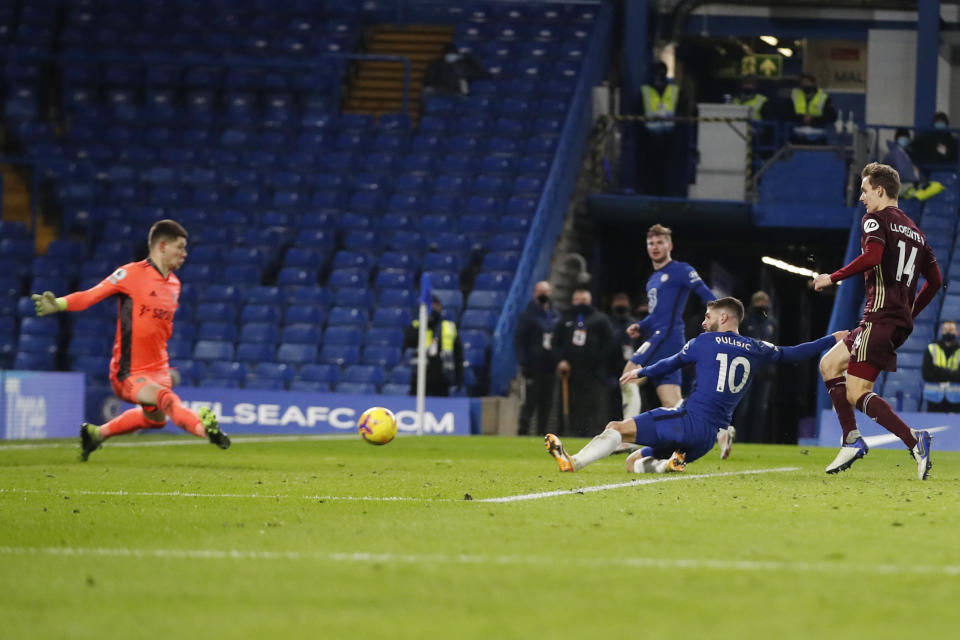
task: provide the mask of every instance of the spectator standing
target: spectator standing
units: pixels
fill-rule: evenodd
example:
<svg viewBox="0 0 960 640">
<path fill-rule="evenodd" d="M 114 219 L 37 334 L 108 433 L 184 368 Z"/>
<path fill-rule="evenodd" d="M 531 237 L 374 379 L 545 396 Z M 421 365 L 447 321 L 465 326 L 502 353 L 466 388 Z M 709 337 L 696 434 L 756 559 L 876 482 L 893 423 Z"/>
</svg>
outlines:
<svg viewBox="0 0 960 640">
<path fill-rule="evenodd" d="M 610 322 L 607 316 L 593 307 L 591 293 L 585 289 L 578 289 L 572 293 L 572 307 L 562 315 L 556 329 L 557 372 L 561 377 L 569 377 L 569 415 L 564 426 L 567 433 L 577 436 L 587 436 L 598 420 L 607 420 L 608 398 L 607 380 L 613 372 L 608 371 L 611 351 L 617 347 Z"/>
<path fill-rule="evenodd" d="M 767 120 L 772 119 L 772 105 L 766 95 L 758 92 L 758 85 L 756 77 L 752 76 L 746 76 L 741 80 L 739 93 L 733 100 L 734 104 L 750 106 L 750 118 L 754 120 Z"/>
<path fill-rule="evenodd" d="M 489 73 L 471 53 L 461 53 L 453 43 L 448 43 L 444 47 L 442 56 L 430 62 L 425 72 L 424 79 L 424 98 L 432 95 L 467 96 L 470 92 L 470 83 L 478 79 L 491 77 Z"/>
<path fill-rule="evenodd" d="M 678 100 L 678 87 L 667 78 L 667 66 L 660 61 L 652 66 L 652 74 L 650 83 L 642 85 L 640 110 L 647 119 L 643 122 L 643 131 L 640 137 L 639 151 L 640 183 L 646 195 L 671 195 L 673 179 L 681 155 L 676 148 L 678 144 L 675 119 Z"/>
<path fill-rule="evenodd" d="M 617 371 L 622 371 L 627 362 L 642 341 L 632 338 L 627 332 L 628 327 L 639 322 L 638 318 L 631 313 L 631 302 L 628 294 L 624 292 L 619 292 L 614 294 L 611 300 L 611 312 L 610 317 L 614 338 L 619 348 L 612 351 L 611 358 L 611 366 Z M 623 403 L 619 387 L 612 392 L 611 407 L 615 419 L 621 419 L 623 413 L 622 408 Z M 614 410 L 617 405 L 621 405 L 621 411 Z"/>
<path fill-rule="evenodd" d="M 924 397 L 927 401 L 927 410 L 931 412 L 960 412 L 960 387 L 955 385 L 960 385 L 960 343 L 958 343 L 958 327 L 956 322 L 948 320 L 942 323 L 939 339 L 929 344 L 925 352 L 921 371 L 922 377 L 925 382 Z"/>
<path fill-rule="evenodd" d="M 908 149 L 913 159 L 922 166 L 927 165 L 956 165 L 958 161 L 958 144 L 957 139 L 949 129 L 949 120 L 946 114 L 942 112 L 937 112 L 934 117 L 933 124 L 933 129 L 919 133 Z"/>
<path fill-rule="evenodd" d="M 771 441 L 769 414 L 770 399 L 775 384 L 776 366 L 769 363 L 756 372 L 751 384 L 745 391 L 734 417 L 734 423 L 738 430 L 739 439 L 752 442 L 767 442 Z M 751 306 L 745 315 L 741 330 L 741 334 L 758 340 L 775 344 L 778 337 L 778 328 L 776 320 L 770 313 L 770 297 L 765 291 L 756 291 L 751 298 Z"/>
<path fill-rule="evenodd" d="M 514 339 L 515 351 L 524 380 L 525 398 L 521 409 L 518 427 L 518 435 L 529 435 L 532 418 L 536 415 L 536 433 L 543 436 L 548 432 L 547 423 L 550 415 L 556 378 L 555 374 L 557 361 L 554 345 L 554 333 L 558 318 L 551 301 L 552 289 L 548 282 L 542 281 L 535 285 L 532 299 L 519 317 Z"/>
<path fill-rule="evenodd" d="M 838 114 L 827 93 L 818 87 L 816 78 L 811 74 L 802 74 L 799 87 L 792 90 L 791 95 L 793 106 L 793 118 L 796 125 L 794 136 L 804 142 L 821 141 L 826 137 L 825 128 L 837 120 Z"/>
<path fill-rule="evenodd" d="M 452 385 L 458 392 L 463 383 L 463 349 L 456 325 L 453 321 L 443 319 L 443 307 L 440 299 L 433 295 L 426 333 L 426 396 L 449 396 Z M 412 349 L 410 395 L 416 395 L 417 375 L 417 357 L 416 353 L 419 337 L 419 322 L 417 318 L 407 329 L 404 336 L 403 350 Z"/>
</svg>

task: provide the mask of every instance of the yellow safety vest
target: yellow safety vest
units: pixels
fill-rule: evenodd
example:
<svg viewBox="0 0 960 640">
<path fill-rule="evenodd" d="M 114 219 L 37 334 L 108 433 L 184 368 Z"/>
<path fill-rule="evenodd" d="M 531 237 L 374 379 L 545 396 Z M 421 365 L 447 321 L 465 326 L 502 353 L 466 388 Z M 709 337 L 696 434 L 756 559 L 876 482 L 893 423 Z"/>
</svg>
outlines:
<svg viewBox="0 0 960 640">
<path fill-rule="evenodd" d="M 960 365 L 960 349 L 958 349 L 948 358 L 940 344 L 934 342 L 928 345 L 928 350 L 933 359 L 933 364 L 938 367 L 956 371 Z"/>
<path fill-rule="evenodd" d="M 762 120 L 761 110 L 767 101 L 767 97 L 758 93 L 748 100 L 744 100 L 738 97 L 734 100 L 734 104 L 742 105 L 746 105 L 750 107 L 751 118 L 755 120 Z"/>
<path fill-rule="evenodd" d="M 443 320 L 441 330 L 441 341 L 440 348 L 442 352 L 447 352 L 452 354 L 454 350 L 454 346 L 457 335 L 457 328 L 455 322 L 448 320 Z M 432 343 L 434 339 L 432 330 L 428 328 L 426 332 L 426 341 L 428 345 Z M 413 324 L 415 328 L 419 328 L 419 321 L 414 319 Z"/>
<path fill-rule="evenodd" d="M 648 117 L 656 116 L 664 118 L 674 118 L 676 111 L 678 90 L 675 84 L 667 84 L 662 95 L 653 86 L 645 84 L 641 89 L 644 108 L 644 115 Z M 654 132 L 664 132 L 672 130 L 675 125 L 672 120 L 656 121 L 647 120 L 645 124 L 647 129 Z"/>
<path fill-rule="evenodd" d="M 813 95 L 812 99 L 808 102 L 804 93 L 801 89 L 797 88 L 792 90 L 791 95 L 796 115 L 817 117 L 822 116 L 827 97 L 826 93 L 820 89 Z"/>
</svg>

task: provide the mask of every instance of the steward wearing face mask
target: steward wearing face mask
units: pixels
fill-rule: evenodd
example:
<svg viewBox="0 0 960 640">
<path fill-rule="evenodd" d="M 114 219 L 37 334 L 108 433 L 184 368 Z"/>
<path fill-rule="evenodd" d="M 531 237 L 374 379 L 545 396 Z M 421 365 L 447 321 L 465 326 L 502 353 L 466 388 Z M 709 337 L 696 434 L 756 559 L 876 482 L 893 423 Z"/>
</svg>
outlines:
<svg viewBox="0 0 960 640">
<path fill-rule="evenodd" d="M 549 430 L 548 423 L 553 401 L 557 360 L 554 345 L 554 334 L 557 318 L 551 299 L 552 290 L 549 282 L 541 281 L 535 285 L 532 299 L 519 317 L 514 338 L 515 353 L 523 376 L 525 395 L 518 423 L 518 435 L 529 435 L 532 418 L 536 415 L 536 434 L 545 435 Z"/>
<path fill-rule="evenodd" d="M 939 340 L 929 344 L 925 353 L 922 368 L 922 376 L 925 382 L 924 397 L 927 401 L 927 410 L 931 412 L 960 412 L 960 343 L 958 343 L 958 331 L 956 323 L 948 320 L 942 323 Z"/>
<path fill-rule="evenodd" d="M 921 166 L 930 165 L 956 165 L 958 161 L 958 144 L 957 139 L 949 129 L 949 120 L 946 114 L 942 112 L 937 112 L 934 117 L 932 130 L 924 131 L 918 134 L 915 140 L 908 148 L 912 158 Z"/>
<path fill-rule="evenodd" d="M 800 79 L 800 87 L 792 90 L 791 95 L 794 112 L 794 120 L 800 125 L 817 128 L 822 128 L 835 122 L 838 114 L 829 97 L 822 89 L 818 88 L 815 76 L 808 74 L 803 74 Z"/>
<path fill-rule="evenodd" d="M 676 121 L 679 97 L 678 86 L 667 77 L 668 69 L 662 61 L 652 65 L 650 82 L 641 86 L 639 110 L 646 118 L 638 132 L 638 165 L 640 172 L 639 178 L 644 194 L 669 196 L 677 195 L 678 166 L 681 161 Z"/>
<path fill-rule="evenodd" d="M 450 396 L 450 386 L 454 386 L 458 392 L 463 383 L 463 349 L 456 325 L 453 321 L 443 319 L 442 314 L 443 306 L 439 299 L 434 295 L 425 338 L 427 344 L 426 355 L 427 359 L 426 374 L 426 396 Z M 403 350 L 412 349 L 410 395 L 416 395 L 417 371 L 417 361 L 416 352 L 419 336 L 419 320 L 414 320 L 404 335 Z"/>
<path fill-rule="evenodd" d="M 478 79 L 491 77 L 488 71 L 470 53 L 461 53 L 454 43 L 449 43 L 444 46 L 443 56 L 430 62 L 425 72 L 424 79 L 424 94 L 428 96 L 432 94 L 463 96 L 470 95 L 470 83 Z"/>
<path fill-rule="evenodd" d="M 570 435 L 583 436 L 590 434 L 597 424 L 608 420 L 608 406 L 610 391 L 616 379 L 610 369 L 611 352 L 618 348 L 608 316 L 593 308 L 591 292 L 585 289 L 579 289 L 573 292 L 570 309 L 563 314 L 556 328 L 557 373 L 562 376 L 569 376 L 569 418 L 564 431 Z"/>
</svg>

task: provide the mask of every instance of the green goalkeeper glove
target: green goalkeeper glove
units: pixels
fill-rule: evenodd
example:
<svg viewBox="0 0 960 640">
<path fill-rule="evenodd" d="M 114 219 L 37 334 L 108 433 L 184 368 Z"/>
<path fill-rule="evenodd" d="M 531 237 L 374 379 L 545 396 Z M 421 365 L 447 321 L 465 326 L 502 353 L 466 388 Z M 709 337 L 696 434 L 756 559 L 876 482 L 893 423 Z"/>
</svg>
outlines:
<svg viewBox="0 0 960 640">
<path fill-rule="evenodd" d="M 42 294 L 34 294 L 30 296 L 35 305 L 37 316 L 43 316 L 66 310 L 66 302 L 64 298 L 57 298 L 51 291 L 47 291 Z"/>
</svg>

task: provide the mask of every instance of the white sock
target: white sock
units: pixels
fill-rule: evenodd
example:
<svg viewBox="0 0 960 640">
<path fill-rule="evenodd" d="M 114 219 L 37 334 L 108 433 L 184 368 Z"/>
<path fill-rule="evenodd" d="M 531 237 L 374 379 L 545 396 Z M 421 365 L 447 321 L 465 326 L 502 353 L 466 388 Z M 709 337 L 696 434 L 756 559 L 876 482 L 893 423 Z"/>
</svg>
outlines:
<svg viewBox="0 0 960 640">
<path fill-rule="evenodd" d="M 638 386 L 634 384 L 621 385 L 622 407 L 624 419 L 641 414 L 641 399 Z"/>
<path fill-rule="evenodd" d="M 652 456 L 645 456 L 634 462 L 634 473 L 654 473 L 663 472 L 657 470 L 658 464 L 661 466 L 664 461 L 656 459 Z"/>
<path fill-rule="evenodd" d="M 600 459 L 608 456 L 612 454 L 622 442 L 622 437 L 619 431 L 615 429 L 605 429 L 602 433 L 595 437 L 576 454 L 571 456 L 578 470 Z"/>
</svg>

